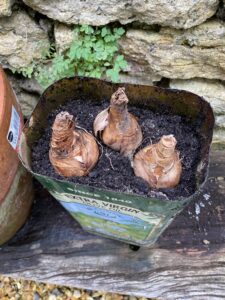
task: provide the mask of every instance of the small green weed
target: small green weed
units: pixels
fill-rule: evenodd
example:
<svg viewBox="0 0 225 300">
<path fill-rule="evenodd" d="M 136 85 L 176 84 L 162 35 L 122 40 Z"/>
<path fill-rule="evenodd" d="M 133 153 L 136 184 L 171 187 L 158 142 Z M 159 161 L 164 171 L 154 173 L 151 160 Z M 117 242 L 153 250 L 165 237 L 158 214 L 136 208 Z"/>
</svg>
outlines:
<svg viewBox="0 0 225 300">
<path fill-rule="evenodd" d="M 119 79 L 119 72 L 127 66 L 127 62 L 125 60 L 123 55 L 118 54 L 118 50 L 117 41 L 125 32 L 123 28 L 111 28 L 107 26 L 101 27 L 92 27 L 88 25 L 77 25 L 74 29 L 74 38 L 69 48 L 62 53 L 56 52 L 54 46 L 51 46 L 49 50 L 44 52 L 41 60 L 37 62 L 33 62 L 29 67 L 16 70 L 17 72 L 22 73 L 23 76 L 28 77 L 34 76 L 42 87 L 45 88 L 55 81 L 64 77 L 68 77 L 76 75 L 93 77 L 97 78 L 106 77 L 117 83 Z"/>
</svg>

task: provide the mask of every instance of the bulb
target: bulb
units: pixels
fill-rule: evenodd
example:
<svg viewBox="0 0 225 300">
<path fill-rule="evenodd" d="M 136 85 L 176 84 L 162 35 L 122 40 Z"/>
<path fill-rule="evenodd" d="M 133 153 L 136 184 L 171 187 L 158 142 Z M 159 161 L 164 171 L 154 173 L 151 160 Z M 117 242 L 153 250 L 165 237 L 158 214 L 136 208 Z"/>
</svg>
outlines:
<svg viewBox="0 0 225 300">
<path fill-rule="evenodd" d="M 99 136 L 102 141 L 108 146 L 114 150 L 118 151 L 125 156 L 131 158 L 134 152 L 140 144 L 142 140 L 142 132 L 140 127 L 134 115 L 128 112 L 127 105 L 128 101 L 129 101 L 125 93 L 125 88 L 118 88 L 118 90 L 111 96 L 110 105 L 108 108 L 99 113 L 95 119 L 93 127 L 95 136 Z"/>
<path fill-rule="evenodd" d="M 136 154 L 134 158 L 133 165 L 135 175 L 141 177 L 149 183 L 150 187 L 155 188 L 170 188 L 174 187 L 179 183 L 181 175 L 182 169 L 181 162 L 179 158 L 179 152 L 175 148 L 177 142 L 173 135 L 165 135 L 161 137 L 159 142 L 155 144 L 149 145 L 141 150 Z"/>
<path fill-rule="evenodd" d="M 80 176 L 84 176 L 88 174 L 90 170 L 94 167 L 98 160 L 99 154 L 99 150 L 96 142 L 94 137 L 83 129 L 81 128 L 76 128 L 75 123 L 73 120 L 73 116 L 66 112 L 60 112 L 56 117 L 52 129 L 52 135 L 50 144 L 49 157 L 51 163 L 56 172 L 60 175 L 65 177 Z"/>
</svg>

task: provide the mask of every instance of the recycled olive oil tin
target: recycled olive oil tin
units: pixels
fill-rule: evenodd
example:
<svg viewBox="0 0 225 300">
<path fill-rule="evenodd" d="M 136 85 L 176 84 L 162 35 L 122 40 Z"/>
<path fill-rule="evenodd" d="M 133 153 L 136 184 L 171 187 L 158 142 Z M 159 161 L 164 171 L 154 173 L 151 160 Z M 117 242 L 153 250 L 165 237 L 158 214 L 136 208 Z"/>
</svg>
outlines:
<svg viewBox="0 0 225 300">
<path fill-rule="evenodd" d="M 32 201 L 32 187 L 31 176 L 22 165 L 19 160 L 17 151 L 18 149 L 19 140 L 22 130 L 23 120 L 19 104 L 11 87 L 1 67 L 0 69 L 0 146 L 0 223 L 0 245 L 10 239 L 23 224 L 27 218 Z"/>
<path fill-rule="evenodd" d="M 101 101 L 104 99 L 110 99 L 111 95 L 122 84 L 114 84 L 104 81 L 96 79 L 77 77 L 72 78 L 65 78 L 48 87 L 42 96 L 30 119 L 25 126 L 22 135 L 20 143 L 20 158 L 24 165 L 79 223 L 85 230 L 111 238 L 123 241 L 132 244 L 143 246 L 149 246 L 153 245 L 162 232 L 167 228 L 177 214 L 192 200 L 198 198 L 199 191 L 206 179 L 209 160 L 209 155 L 210 145 L 212 138 L 214 122 L 214 118 L 212 110 L 210 106 L 205 100 L 198 96 L 189 92 L 166 89 L 150 86 L 144 86 L 128 84 L 124 84 L 130 105 L 138 106 L 142 105 L 157 112 L 162 106 L 170 110 L 171 113 L 188 118 L 189 122 L 195 127 L 200 136 L 201 151 L 198 167 L 195 176 L 196 176 L 197 188 L 195 193 L 188 198 L 182 197 L 181 199 L 163 200 L 156 197 L 144 197 L 140 195 L 124 193 L 120 192 L 77 184 L 44 176 L 33 172 L 31 166 L 31 158 L 30 154 L 32 146 L 40 137 L 47 125 L 47 118 L 48 114 L 59 106 L 64 104 L 76 95 L 82 95 L 82 99 L 91 98 L 95 101 Z"/>
</svg>

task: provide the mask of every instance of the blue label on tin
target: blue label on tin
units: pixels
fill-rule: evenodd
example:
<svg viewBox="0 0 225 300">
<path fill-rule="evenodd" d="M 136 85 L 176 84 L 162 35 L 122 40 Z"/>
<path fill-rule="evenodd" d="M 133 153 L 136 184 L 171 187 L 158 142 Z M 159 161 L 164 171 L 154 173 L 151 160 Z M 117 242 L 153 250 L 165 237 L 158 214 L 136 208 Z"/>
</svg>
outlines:
<svg viewBox="0 0 225 300">
<path fill-rule="evenodd" d="M 90 230 L 96 230 L 100 233 L 114 236 L 115 235 L 124 238 L 129 239 L 142 240 L 146 238 L 153 225 L 133 216 L 127 215 L 117 212 L 102 209 L 91 206 L 78 203 L 74 203 L 60 201 L 64 208 L 69 211 L 76 220 L 84 227 Z"/>
</svg>

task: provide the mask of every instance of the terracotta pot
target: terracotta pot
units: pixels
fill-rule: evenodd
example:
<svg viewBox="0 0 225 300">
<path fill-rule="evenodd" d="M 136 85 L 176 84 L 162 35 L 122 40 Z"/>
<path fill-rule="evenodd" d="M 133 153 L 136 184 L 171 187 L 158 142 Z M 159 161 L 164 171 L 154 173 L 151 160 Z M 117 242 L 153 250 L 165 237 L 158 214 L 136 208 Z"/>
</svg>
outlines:
<svg viewBox="0 0 225 300">
<path fill-rule="evenodd" d="M 0 139 L 1 143 L 0 152 L 0 245 L 13 236 L 26 220 L 32 201 L 33 196 L 31 179 L 19 161 L 17 153 L 17 149 L 23 124 L 23 119 L 19 104 L 3 70 L 0 67 Z"/>
</svg>

